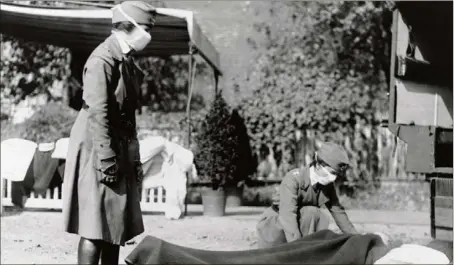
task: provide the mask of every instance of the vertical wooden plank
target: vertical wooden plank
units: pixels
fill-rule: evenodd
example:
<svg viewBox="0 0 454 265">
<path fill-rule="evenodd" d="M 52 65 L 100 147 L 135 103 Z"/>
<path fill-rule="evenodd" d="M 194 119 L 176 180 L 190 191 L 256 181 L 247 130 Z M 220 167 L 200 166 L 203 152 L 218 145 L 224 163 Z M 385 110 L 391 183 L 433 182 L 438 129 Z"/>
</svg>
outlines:
<svg viewBox="0 0 454 265">
<path fill-rule="evenodd" d="M 452 243 L 453 237 L 453 233 L 452 229 L 445 229 L 437 228 L 434 233 L 435 235 L 434 239 L 435 238 L 439 240 L 451 241 Z"/>
<path fill-rule="evenodd" d="M 166 195 L 167 197 L 166 191 L 163 186 L 162 188 L 162 200 L 160 201 L 163 205 L 166 201 Z"/>
<path fill-rule="evenodd" d="M 4 189 L 4 180 L 1 176 L 0 174 L 0 217 L 3 213 L 4 207 L 3 205 L 4 191 L 3 187 Z"/>
<path fill-rule="evenodd" d="M 58 195 L 59 191 L 57 186 L 56 188 L 53 189 L 53 193 L 52 198 L 54 200 L 59 200 Z"/>
<path fill-rule="evenodd" d="M 7 182 L 7 190 L 6 197 L 10 199 L 12 199 L 12 181 L 8 179 Z"/>
<path fill-rule="evenodd" d="M 440 228 L 442 227 L 447 228 L 451 228 L 452 230 L 453 224 L 453 212 L 452 208 L 450 209 L 446 208 L 442 208 L 435 206 L 434 212 L 435 216 L 435 228 Z M 441 198 L 437 198 L 435 199 L 439 199 Z"/>
<path fill-rule="evenodd" d="M 150 190 L 149 197 L 149 201 L 146 201 L 152 203 L 154 202 L 155 192 L 156 189 L 155 188 L 151 188 Z"/>
<path fill-rule="evenodd" d="M 2 178 L 1 179 L 1 194 L 2 198 L 6 198 L 7 197 L 6 190 L 7 184 L 7 180 Z"/>
<path fill-rule="evenodd" d="M 148 189 L 142 189 L 141 196 L 141 202 L 146 202 L 146 200 Z"/>
<path fill-rule="evenodd" d="M 431 225 L 430 223 L 431 236 L 432 238 L 436 238 L 435 219 L 435 202 L 434 198 L 436 195 L 435 190 L 436 192 L 436 186 L 435 181 L 433 178 L 430 182 L 430 215 Z"/>
<path fill-rule="evenodd" d="M 433 238 L 444 240 L 452 240 L 453 214 L 452 206 L 453 208 L 452 187 L 452 179 L 434 178 L 430 180 L 431 184 L 431 234 Z"/>
<path fill-rule="evenodd" d="M 51 199 L 51 189 L 47 189 L 45 196 L 44 194 L 45 198 L 46 199 Z"/>
<path fill-rule="evenodd" d="M 453 179 L 434 179 L 435 183 L 435 191 L 437 196 L 445 196 L 452 197 L 453 195 Z"/>
<path fill-rule="evenodd" d="M 163 199 L 163 189 L 161 185 L 159 188 L 158 186 L 157 193 L 158 193 L 157 196 L 157 200 L 154 202 L 158 203 L 162 203 Z"/>
</svg>

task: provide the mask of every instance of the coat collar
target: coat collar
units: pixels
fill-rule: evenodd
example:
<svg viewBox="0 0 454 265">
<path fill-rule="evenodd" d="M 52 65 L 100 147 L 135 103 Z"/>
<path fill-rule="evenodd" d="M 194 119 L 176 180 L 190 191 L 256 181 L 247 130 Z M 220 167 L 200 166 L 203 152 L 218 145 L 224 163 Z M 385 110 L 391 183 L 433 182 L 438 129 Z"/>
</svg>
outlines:
<svg viewBox="0 0 454 265">
<path fill-rule="evenodd" d="M 118 32 L 112 31 L 112 33 L 115 37 L 115 38 L 119 44 L 121 50 L 123 55 L 125 55 L 129 54 L 132 50 L 132 49 L 129 45 Z"/>
<path fill-rule="evenodd" d="M 106 44 L 109 51 L 113 58 L 119 61 L 121 61 L 123 60 L 125 56 L 122 52 L 120 45 L 115 35 L 113 34 L 111 34 L 106 40 Z"/>
</svg>

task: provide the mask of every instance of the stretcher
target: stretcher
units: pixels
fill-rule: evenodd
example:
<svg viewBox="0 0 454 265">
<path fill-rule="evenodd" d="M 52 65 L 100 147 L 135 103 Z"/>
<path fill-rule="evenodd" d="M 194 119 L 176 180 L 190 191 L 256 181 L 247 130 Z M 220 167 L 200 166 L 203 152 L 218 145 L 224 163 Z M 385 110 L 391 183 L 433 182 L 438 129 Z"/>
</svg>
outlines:
<svg viewBox="0 0 454 265">
<path fill-rule="evenodd" d="M 127 265 L 146 264 L 404 264 L 449 264 L 449 260 L 446 255 L 439 251 L 424 246 L 414 245 L 403 245 L 397 248 L 392 248 L 386 245 L 380 236 L 375 234 L 354 235 L 350 234 L 338 234 L 328 230 L 322 230 L 296 241 L 268 248 L 239 251 L 218 251 L 204 250 L 180 246 L 152 236 L 145 237 L 133 251 L 126 257 L 125 261 Z"/>
</svg>

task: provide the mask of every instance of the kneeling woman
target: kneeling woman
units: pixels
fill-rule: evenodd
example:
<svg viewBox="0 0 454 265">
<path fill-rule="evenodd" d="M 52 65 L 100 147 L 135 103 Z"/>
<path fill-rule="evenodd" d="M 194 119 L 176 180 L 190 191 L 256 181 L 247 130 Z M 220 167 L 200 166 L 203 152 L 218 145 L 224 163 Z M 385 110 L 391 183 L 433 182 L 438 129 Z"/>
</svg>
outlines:
<svg viewBox="0 0 454 265">
<path fill-rule="evenodd" d="M 328 209 L 342 232 L 347 233 L 356 234 L 357 232 L 346 214 L 345 210 L 339 202 L 334 186 L 334 182 L 338 176 L 344 175 L 350 165 L 347 153 L 344 148 L 334 143 L 328 142 L 323 144 L 319 150 L 314 155 L 314 159 L 308 168 L 294 169 L 287 173 L 282 181 L 279 189 L 273 197 L 273 205 L 263 213 L 257 225 L 258 242 L 259 248 L 275 246 L 284 243 L 294 241 L 317 231 L 328 229 L 329 221 L 329 217 L 320 208 L 325 205 Z"/>
</svg>

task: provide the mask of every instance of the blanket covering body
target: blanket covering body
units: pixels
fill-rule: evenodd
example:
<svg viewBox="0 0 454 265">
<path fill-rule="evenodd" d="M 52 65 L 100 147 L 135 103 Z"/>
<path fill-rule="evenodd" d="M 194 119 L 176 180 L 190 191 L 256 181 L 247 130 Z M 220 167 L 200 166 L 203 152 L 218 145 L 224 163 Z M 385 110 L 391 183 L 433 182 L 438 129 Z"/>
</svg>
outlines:
<svg viewBox="0 0 454 265">
<path fill-rule="evenodd" d="M 165 241 L 152 236 L 145 237 L 141 242 L 128 256 L 125 260 L 127 264 L 245 264 L 372 264 L 377 260 L 385 255 L 389 250 L 378 235 L 369 234 L 363 235 L 341 234 L 337 234 L 329 230 L 323 230 L 298 240 L 275 247 L 269 248 L 239 251 L 213 251 L 196 249 L 179 246 Z"/>
</svg>

